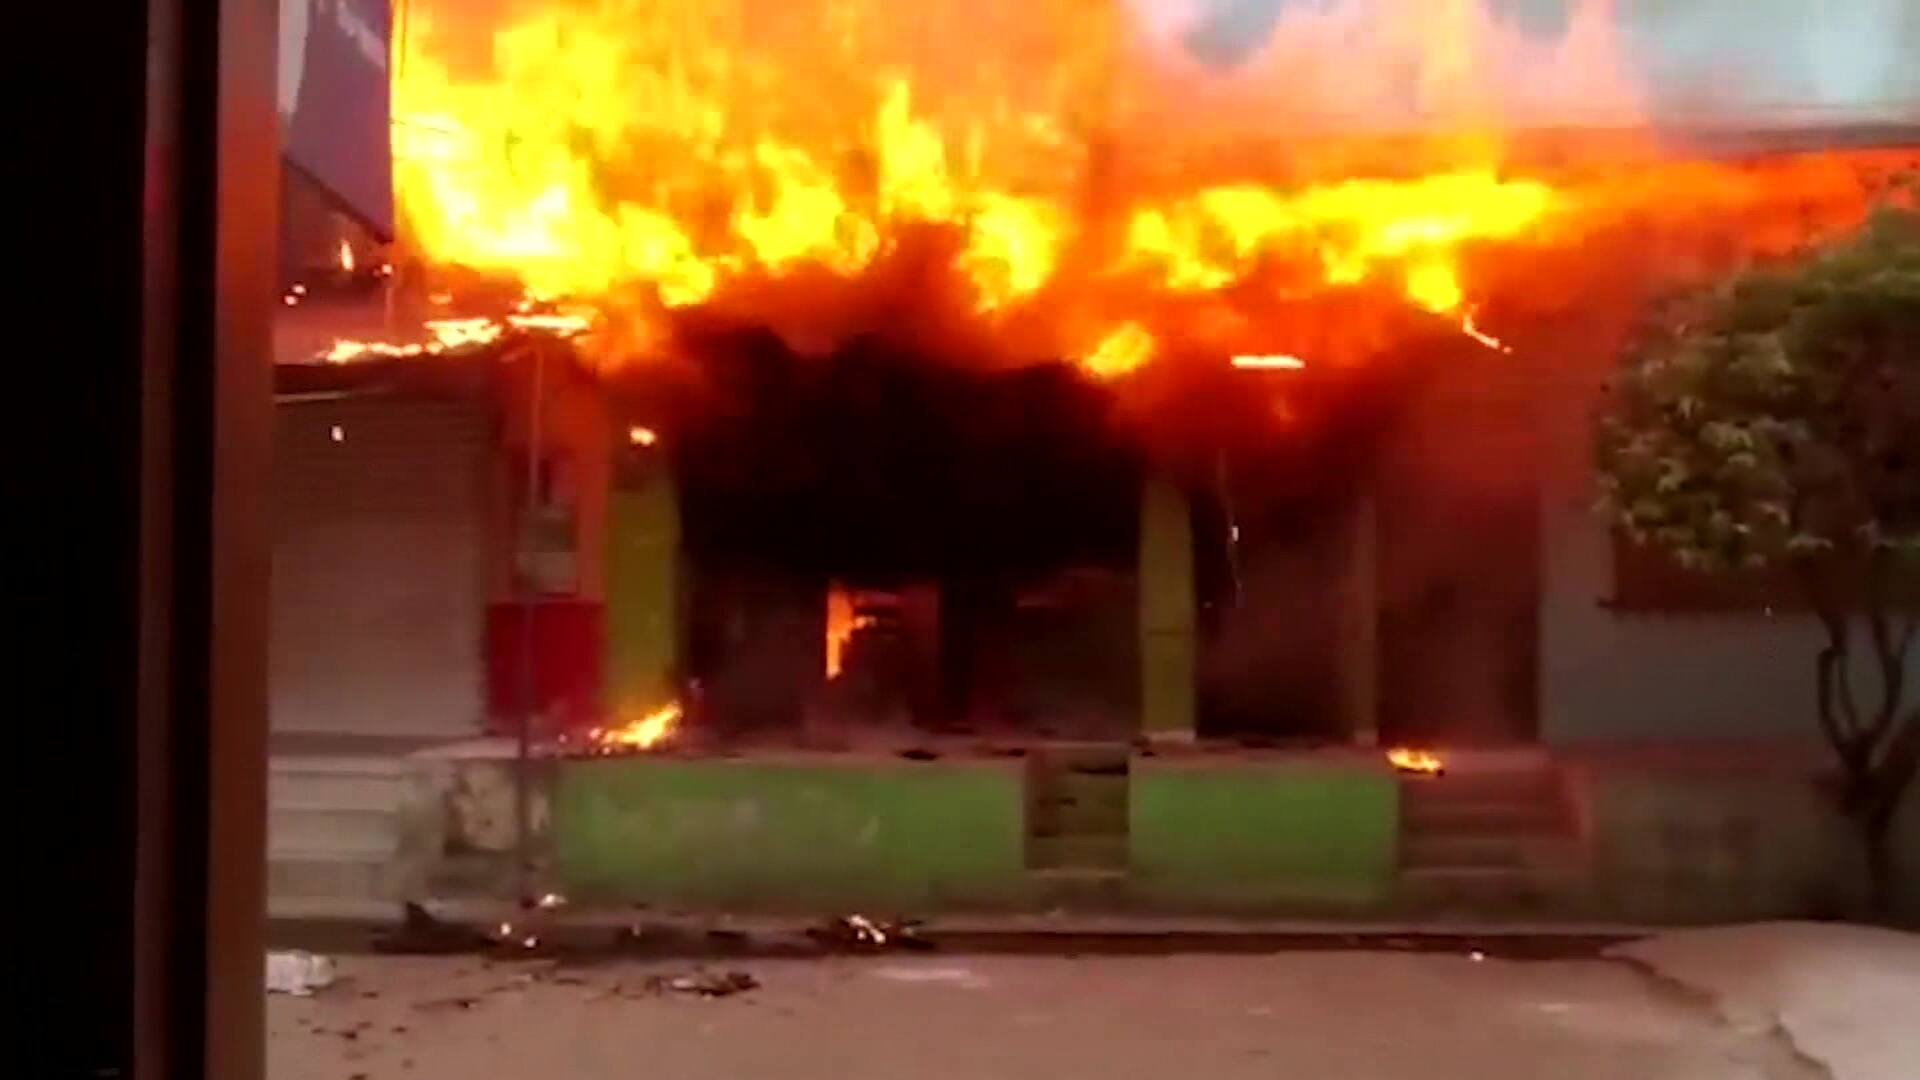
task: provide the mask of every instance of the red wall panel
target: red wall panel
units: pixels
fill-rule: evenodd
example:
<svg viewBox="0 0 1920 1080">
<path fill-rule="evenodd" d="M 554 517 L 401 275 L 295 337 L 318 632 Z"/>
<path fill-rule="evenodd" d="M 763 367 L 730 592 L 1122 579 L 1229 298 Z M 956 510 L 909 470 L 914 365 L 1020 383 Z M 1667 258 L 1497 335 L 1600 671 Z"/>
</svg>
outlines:
<svg viewBox="0 0 1920 1080">
<path fill-rule="evenodd" d="M 487 623 L 488 728 L 496 734 L 515 735 L 522 715 L 533 714 L 536 738 L 592 727 L 601 719 L 604 681 L 604 615 L 599 602 L 548 599 L 527 603 L 496 603 L 489 607 Z"/>
</svg>

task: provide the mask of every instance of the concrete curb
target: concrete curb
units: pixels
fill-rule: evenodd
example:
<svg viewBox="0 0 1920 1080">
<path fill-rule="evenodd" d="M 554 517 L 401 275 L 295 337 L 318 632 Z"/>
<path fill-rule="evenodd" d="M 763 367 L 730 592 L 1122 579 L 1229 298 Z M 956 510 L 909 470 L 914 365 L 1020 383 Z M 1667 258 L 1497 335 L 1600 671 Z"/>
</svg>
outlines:
<svg viewBox="0 0 1920 1080">
<path fill-rule="evenodd" d="M 1213 954 L 1251 955 L 1303 951 L 1370 951 L 1433 952 L 1517 960 L 1598 958 L 1608 948 L 1653 934 L 1651 928 L 1613 924 L 1260 920 L 1048 915 L 949 917 L 915 922 L 912 946 L 955 954 L 1087 956 Z M 499 935 L 502 927 L 539 939 L 538 954 L 595 953 L 649 958 L 811 956 L 900 952 L 898 948 L 845 947 L 819 941 L 819 930 L 834 918 L 710 915 L 583 909 L 525 912 L 508 903 L 433 904 L 435 917 L 472 935 Z M 381 952 L 381 941 L 401 920 L 395 908 L 344 910 L 342 905 L 306 905 L 304 909 L 277 903 L 269 919 L 269 938 L 274 946 L 347 954 Z"/>
</svg>

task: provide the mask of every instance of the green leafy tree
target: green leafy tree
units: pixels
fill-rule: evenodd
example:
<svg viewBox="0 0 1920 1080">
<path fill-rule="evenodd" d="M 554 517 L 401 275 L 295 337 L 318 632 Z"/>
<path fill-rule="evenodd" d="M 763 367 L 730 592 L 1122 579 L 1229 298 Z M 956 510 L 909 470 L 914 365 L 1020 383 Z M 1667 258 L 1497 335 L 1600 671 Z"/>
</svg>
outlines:
<svg viewBox="0 0 1920 1080">
<path fill-rule="evenodd" d="M 1819 725 L 1839 759 L 1834 795 L 1864 842 L 1877 904 L 1890 903 L 1892 822 L 1920 766 L 1920 713 L 1908 693 L 1920 579 L 1920 212 L 1891 205 L 1877 212 L 1856 232 L 1781 265 L 1749 269 L 1655 308 L 1645 333 L 1613 380 L 1599 429 L 1598 470 L 1605 513 L 1631 538 L 1701 572 L 1778 571 L 1798 586 L 1826 633 L 1815 663 Z"/>
</svg>

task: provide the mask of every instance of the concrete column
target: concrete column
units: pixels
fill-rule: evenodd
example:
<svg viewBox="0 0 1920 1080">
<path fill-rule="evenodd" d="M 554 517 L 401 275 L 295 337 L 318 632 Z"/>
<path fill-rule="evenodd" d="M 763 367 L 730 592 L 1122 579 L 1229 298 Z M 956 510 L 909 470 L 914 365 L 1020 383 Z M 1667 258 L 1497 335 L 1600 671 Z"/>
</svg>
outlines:
<svg viewBox="0 0 1920 1080">
<path fill-rule="evenodd" d="M 609 501 L 605 614 L 607 705 L 613 711 L 625 708 L 650 709 L 670 701 L 676 695 L 681 631 L 679 592 L 680 522 L 677 488 L 669 458 L 652 445 L 622 448 L 623 457 Z"/>
<path fill-rule="evenodd" d="M 1143 482 L 1138 576 L 1140 679 L 1139 726 L 1141 735 L 1155 742 L 1190 742 L 1195 738 L 1197 641 L 1193 541 L 1189 504 L 1186 492 L 1163 476 L 1150 476 Z"/>
<path fill-rule="evenodd" d="M 1357 497 L 1344 512 L 1346 517 L 1337 539 L 1335 595 L 1337 639 L 1334 653 L 1340 707 L 1354 742 L 1368 747 L 1378 743 L 1379 605 L 1378 513 L 1375 496 L 1369 492 Z"/>
</svg>

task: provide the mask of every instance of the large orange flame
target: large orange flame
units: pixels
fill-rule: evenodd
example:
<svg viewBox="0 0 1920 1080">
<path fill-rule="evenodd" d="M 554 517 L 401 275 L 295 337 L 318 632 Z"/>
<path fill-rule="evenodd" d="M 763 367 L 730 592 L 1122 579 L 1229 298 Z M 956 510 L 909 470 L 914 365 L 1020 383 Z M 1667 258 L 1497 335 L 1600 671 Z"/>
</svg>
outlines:
<svg viewBox="0 0 1920 1080">
<path fill-rule="evenodd" d="M 1275 310 L 1327 290 L 1363 286 L 1471 327 L 1480 290 L 1470 270 L 1476 248 L 1559 235 L 1590 193 L 1508 172 L 1501 133 L 1531 114 L 1633 116 L 1637 104 L 1611 53 L 1610 0 L 1582 2 L 1564 35 L 1543 44 L 1497 20 L 1476 0 L 1354 0 L 1295 11 L 1239 67 L 1207 68 L 1190 58 L 1198 0 L 525 0 L 417 0 L 396 39 L 396 180 L 409 237 L 428 261 L 511 276 L 538 297 L 581 299 L 655 337 L 681 309 L 708 308 L 750 315 L 785 332 L 831 336 L 849 329 L 833 313 L 854 304 L 853 322 L 961 322 L 1005 353 L 1077 356 L 1100 375 L 1136 371 L 1176 336 L 1214 335 L 1220 353 L 1270 353 L 1280 344 L 1257 339 Z M 1433 135 L 1383 161 L 1376 141 L 1323 138 L 1333 131 L 1379 133 L 1417 127 Z M 839 290 L 907 272 L 910 288 Z M 1639 194 L 1648 204 L 1675 197 L 1652 186 Z"/>
<path fill-rule="evenodd" d="M 417 4 L 403 36 L 396 91 L 398 188 L 413 241 L 432 259 L 520 278 L 536 295 L 618 297 L 656 313 L 822 271 L 849 279 L 871 272 L 906 232 L 938 229 L 946 246 L 953 287 L 974 315 L 1029 336 L 1020 346 L 1088 356 L 1097 371 L 1127 370 L 1155 346 L 1148 329 L 1111 296 L 1213 294 L 1262 269 L 1288 287 L 1388 281 L 1416 304 L 1438 313 L 1462 312 L 1470 298 L 1457 253 L 1463 244 L 1519 236 L 1555 208 L 1555 193 L 1545 183 L 1501 177 L 1484 138 L 1456 144 L 1429 176 L 1315 183 L 1247 175 L 1246 163 L 1204 160 L 1240 134 L 1250 109 L 1267 109 L 1275 87 L 1292 84 L 1293 113 L 1308 99 L 1332 100 L 1337 80 L 1322 56 L 1315 87 L 1301 83 L 1299 55 L 1240 78 L 1202 76 L 1170 55 L 1156 36 L 1152 6 L 1130 12 L 1087 0 L 989 0 L 904 6 L 879 0 L 777 5 L 757 0 L 556 0 L 510 13 L 485 48 L 462 51 L 437 18 L 458 18 L 451 2 L 434 12 Z M 1456 110 L 1455 120 L 1483 122 L 1486 101 L 1472 92 L 1474 49 L 1486 20 L 1472 4 L 1441 4 L 1418 19 L 1420 33 L 1405 26 L 1404 10 L 1377 24 L 1389 28 L 1371 46 L 1383 56 L 1350 58 L 1350 71 L 1374 70 L 1374 60 L 1416 60 L 1412 103 Z M 1186 87 L 1193 106 L 1220 114 L 1213 143 L 1169 122 L 1166 107 Z M 1307 42 L 1338 28 L 1322 19 L 1284 39 Z M 1297 74 L 1280 83 L 1262 76 L 1291 64 Z M 1170 170 L 1169 152 L 1193 159 Z"/>
</svg>

